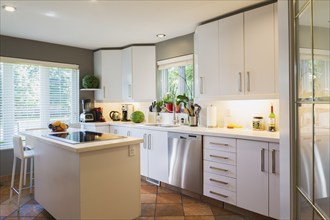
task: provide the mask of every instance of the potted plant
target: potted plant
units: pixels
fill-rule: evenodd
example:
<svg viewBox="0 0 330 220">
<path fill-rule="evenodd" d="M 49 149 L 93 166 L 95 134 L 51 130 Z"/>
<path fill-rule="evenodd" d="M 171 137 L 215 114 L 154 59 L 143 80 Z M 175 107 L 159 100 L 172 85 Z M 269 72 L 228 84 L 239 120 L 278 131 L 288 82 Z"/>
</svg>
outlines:
<svg viewBox="0 0 330 220">
<path fill-rule="evenodd" d="M 185 109 L 186 107 L 186 106 L 189 101 L 189 98 L 185 95 L 187 94 L 182 94 L 184 95 L 178 95 L 176 98 L 176 112 L 179 113 L 181 109 L 180 104 L 183 103 Z"/>
<path fill-rule="evenodd" d="M 170 93 L 168 93 L 164 96 L 163 101 L 166 106 L 167 111 L 169 112 L 173 112 L 173 95 Z"/>
</svg>

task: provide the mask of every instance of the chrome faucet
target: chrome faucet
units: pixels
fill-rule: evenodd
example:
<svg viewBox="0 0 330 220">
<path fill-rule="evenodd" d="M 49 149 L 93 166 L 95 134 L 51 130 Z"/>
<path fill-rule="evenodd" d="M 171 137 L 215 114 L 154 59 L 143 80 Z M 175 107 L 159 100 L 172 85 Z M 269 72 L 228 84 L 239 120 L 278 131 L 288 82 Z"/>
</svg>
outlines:
<svg viewBox="0 0 330 220">
<path fill-rule="evenodd" d="M 172 107 L 173 115 L 173 125 L 176 125 L 177 121 L 176 116 L 176 105 L 175 96 L 173 93 L 173 109 Z"/>
</svg>

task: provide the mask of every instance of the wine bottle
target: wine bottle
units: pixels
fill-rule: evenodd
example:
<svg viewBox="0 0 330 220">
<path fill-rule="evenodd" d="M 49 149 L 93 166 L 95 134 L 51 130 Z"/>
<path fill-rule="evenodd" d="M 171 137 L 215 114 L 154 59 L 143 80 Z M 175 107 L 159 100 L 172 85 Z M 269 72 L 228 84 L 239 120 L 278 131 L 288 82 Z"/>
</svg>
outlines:
<svg viewBox="0 0 330 220">
<path fill-rule="evenodd" d="M 273 132 L 277 131 L 276 130 L 275 125 L 276 127 L 276 117 L 274 113 L 273 106 L 272 104 L 271 107 L 271 111 L 268 118 L 268 131 Z"/>
</svg>

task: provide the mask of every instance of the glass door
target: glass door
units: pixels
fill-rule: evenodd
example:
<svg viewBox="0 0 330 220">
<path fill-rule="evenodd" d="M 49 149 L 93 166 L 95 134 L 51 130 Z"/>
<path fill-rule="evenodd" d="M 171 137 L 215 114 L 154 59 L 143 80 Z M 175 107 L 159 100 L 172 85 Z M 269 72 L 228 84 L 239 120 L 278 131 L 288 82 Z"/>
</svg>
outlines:
<svg viewBox="0 0 330 220">
<path fill-rule="evenodd" d="M 295 133 L 296 143 L 296 199 L 296 215 L 297 219 L 330 219 L 330 143 L 329 139 L 330 135 L 330 46 L 330 1 L 326 0 L 295 0 L 294 4 L 295 26 L 295 111 L 295 117 L 296 129 Z"/>
</svg>

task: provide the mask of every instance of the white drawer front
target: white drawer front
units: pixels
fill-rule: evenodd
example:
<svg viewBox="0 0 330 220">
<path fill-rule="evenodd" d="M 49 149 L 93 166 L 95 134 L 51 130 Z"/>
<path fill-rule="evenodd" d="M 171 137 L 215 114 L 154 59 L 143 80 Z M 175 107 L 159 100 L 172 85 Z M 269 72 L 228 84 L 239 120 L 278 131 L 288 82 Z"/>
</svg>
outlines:
<svg viewBox="0 0 330 220">
<path fill-rule="evenodd" d="M 210 185 L 218 187 L 229 190 L 235 192 L 236 192 L 236 179 L 234 178 L 223 176 L 221 175 L 204 172 L 204 184 Z"/>
<path fill-rule="evenodd" d="M 208 136 L 204 136 L 204 149 L 218 150 L 232 152 L 236 152 L 236 139 L 232 138 L 227 138 Z"/>
<path fill-rule="evenodd" d="M 236 205 L 236 193 L 231 191 L 214 186 L 204 184 L 204 195 L 230 204 Z"/>
<path fill-rule="evenodd" d="M 222 151 L 214 150 L 204 149 L 204 160 L 206 160 L 223 163 L 227 164 L 236 165 L 236 153 Z"/>
<path fill-rule="evenodd" d="M 210 173 L 222 175 L 234 178 L 236 178 L 236 166 L 214 162 L 204 160 L 204 171 Z"/>
</svg>

